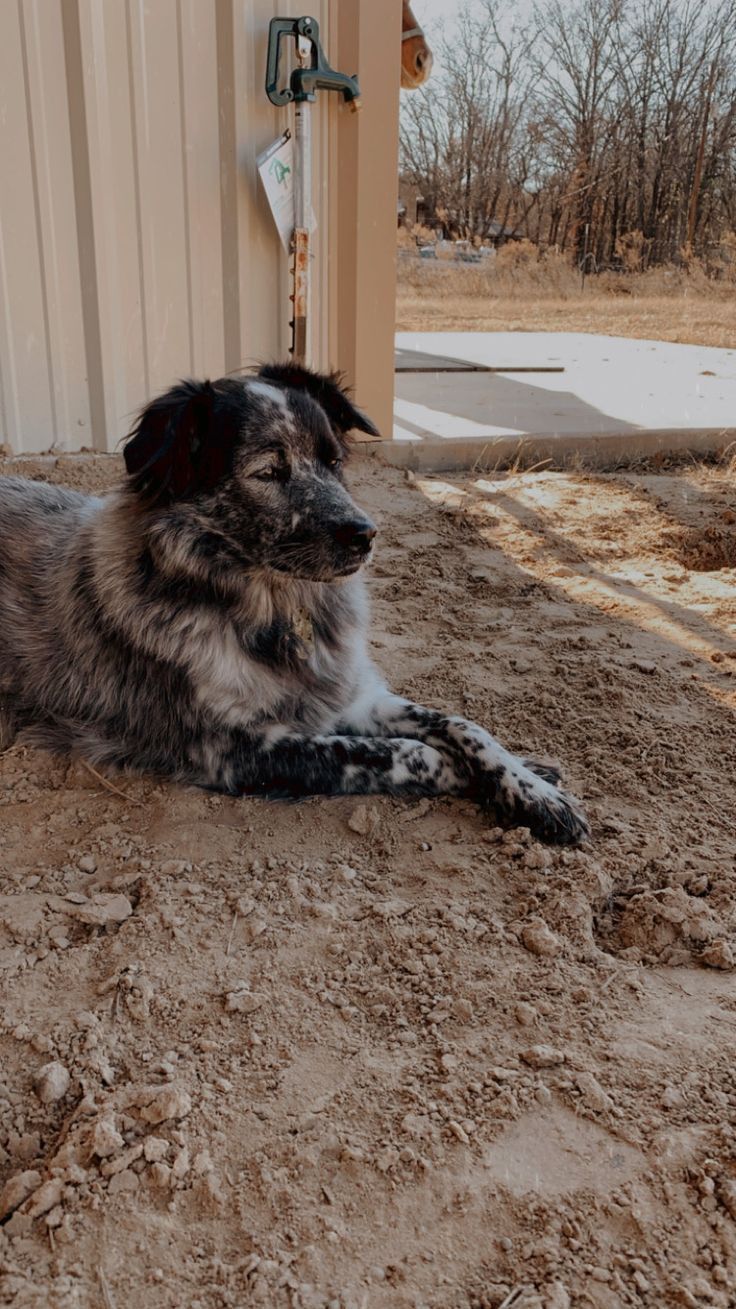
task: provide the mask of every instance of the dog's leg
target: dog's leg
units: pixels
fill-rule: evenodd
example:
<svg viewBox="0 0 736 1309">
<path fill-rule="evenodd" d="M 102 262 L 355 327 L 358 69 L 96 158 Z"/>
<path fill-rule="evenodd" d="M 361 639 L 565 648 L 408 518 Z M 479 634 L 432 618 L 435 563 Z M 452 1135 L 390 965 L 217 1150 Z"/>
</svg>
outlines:
<svg viewBox="0 0 736 1309">
<path fill-rule="evenodd" d="M 444 715 L 382 690 L 356 703 L 340 725 L 340 729 L 383 738 L 410 737 L 423 741 L 452 761 L 455 771 L 466 778 L 465 792 L 510 824 L 528 826 L 536 836 L 561 844 L 576 844 L 589 834 L 589 827 L 579 802 L 560 788 L 560 776 L 556 769 L 511 755 L 486 729 L 459 717 Z"/>
<path fill-rule="evenodd" d="M 15 714 L 12 712 L 8 703 L 4 701 L 2 695 L 0 695 L 0 752 L 2 752 L 11 746 L 16 737 L 18 728 Z"/>
<path fill-rule="evenodd" d="M 400 796 L 463 795 L 468 789 L 467 776 L 453 764 L 448 754 L 416 739 L 366 737 L 346 735 L 304 737 L 289 735 L 259 738 L 243 735 L 237 739 L 234 750 L 224 761 L 216 781 L 217 788 L 239 794 L 262 794 L 294 796 L 385 793 Z"/>
</svg>

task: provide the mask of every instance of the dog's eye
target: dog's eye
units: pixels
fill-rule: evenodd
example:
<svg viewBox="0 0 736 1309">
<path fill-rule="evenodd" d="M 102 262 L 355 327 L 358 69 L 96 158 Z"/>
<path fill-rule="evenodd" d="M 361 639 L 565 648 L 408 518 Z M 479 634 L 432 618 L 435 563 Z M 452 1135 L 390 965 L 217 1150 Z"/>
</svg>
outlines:
<svg viewBox="0 0 736 1309">
<path fill-rule="evenodd" d="M 338 457 L 328 461 L 328 467 L 332 472 L 337 472 L 341 469 L 343 465 L 343 460 Z"/>
<path fill-rule="evenodd" d="M 290 476 L 290 470 L 287 466 L 275 465 L 269 468 L 265 468 L 251 474 L 256 480 L 267 481 L 277 481 L 284 482 L 289 480 Z"/>
</svg>

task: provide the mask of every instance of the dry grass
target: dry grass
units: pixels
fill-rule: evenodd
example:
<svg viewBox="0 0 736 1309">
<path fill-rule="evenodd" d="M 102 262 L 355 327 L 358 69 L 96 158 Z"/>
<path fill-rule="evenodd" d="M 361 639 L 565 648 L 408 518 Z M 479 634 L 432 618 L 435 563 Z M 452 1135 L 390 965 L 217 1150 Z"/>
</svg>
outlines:
<svg viewBox="0 0 736 1309">
<path fill-rule="evenodd" d="M 653 339 L 736 349 L 736 293 L 732 285 L 710 281 L 697 269 L 689 274 L 682 270 L 658 270 L 653 273 L 627 276 L 607 274 L 589 278 L 581 291 L 579 274 L 566 266 L 541 262 L 526 267 L 460 266 L 401 259 L 399 266 L 397 312 L 398 330 L 546 331 L 600 333 L 639 339 Z"/>
</svg>

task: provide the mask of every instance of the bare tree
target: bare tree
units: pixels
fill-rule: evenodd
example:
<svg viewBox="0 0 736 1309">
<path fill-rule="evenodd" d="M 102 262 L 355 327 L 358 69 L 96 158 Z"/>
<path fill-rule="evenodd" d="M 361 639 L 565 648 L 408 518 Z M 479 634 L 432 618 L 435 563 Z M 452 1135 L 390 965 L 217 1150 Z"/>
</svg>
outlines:
<svg viewBox="0 0 736 1309">
<path fill-rule="evenodd" d="M 402 126 L 403 171 L 424 193 L 431 213 L 441 218 L 445 229 L 460 235 L 488 239 L 501 230 L 523 232 L 543 246 L 556 245 L 578 260 L 589 250 L 599 266 L 616 266 L 625 258 L 645 264 L 710 258 L 736 227 L 736 4 L 729 0 L 559 0 L 539 7 L 531 23 L 521 26 L 503 0 L 484 0 L 482 7 L 462 9 L 454 38 L 442 51 L 443 73 L 406 107 Z"/>
<path fill-rule="evenodd" d="M 523 193 L 530 167 L 525 119 L 533 70 L 531 55 L 535 35 L 507 20 L 509 9 L 493 0 L 486 0 L 478 13 L 466 6 L 458 18 L 456 40 L 443 47 L 444 74 L 406 105 L 402 127 L 403 172 L 420 187 L 433 213 L 444 215 L 447 229 L 468 238 L 492 237 L 494 220 L 503 226 L 517 218 L 516 201 Z"/>
</svg>

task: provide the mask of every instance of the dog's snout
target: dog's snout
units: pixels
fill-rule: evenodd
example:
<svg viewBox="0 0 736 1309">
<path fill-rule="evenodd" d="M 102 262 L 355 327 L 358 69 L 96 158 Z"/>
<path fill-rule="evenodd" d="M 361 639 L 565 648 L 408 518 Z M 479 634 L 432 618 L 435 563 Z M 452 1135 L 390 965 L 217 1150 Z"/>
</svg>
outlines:
<svg viewBox="0 0 736 1309">
<path fill-rule="evenodd" d="M 334 538 L 339 545 L 350 549 L 360 554 L 367 554 L 377 533 L 376 527 L 367 519 L 355 519 L 340 524 L 334 528 L 333 533 Z"/>
</svg>

